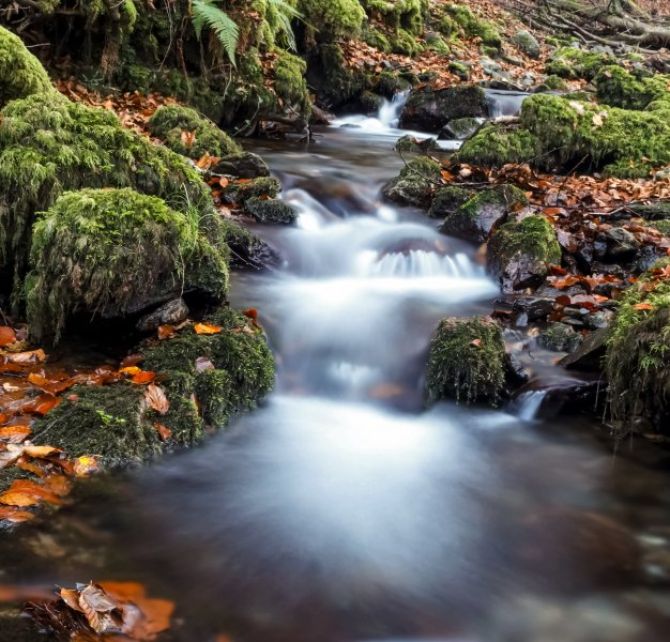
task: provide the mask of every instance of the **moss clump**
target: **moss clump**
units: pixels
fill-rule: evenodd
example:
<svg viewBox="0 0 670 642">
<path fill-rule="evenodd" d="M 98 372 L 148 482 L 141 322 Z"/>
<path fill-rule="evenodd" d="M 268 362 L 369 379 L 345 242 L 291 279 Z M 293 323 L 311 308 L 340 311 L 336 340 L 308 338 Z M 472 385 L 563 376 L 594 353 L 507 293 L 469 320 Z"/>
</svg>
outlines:
<svg viewBox="0 0 670 642">
<path fill-rule="evenodd" d="M 311 109 L 311 102 L 307 85 L 305 78 L 306 64 L 301 58 L 286 52 L 280 51 L 275 65 L 274 76 L 274 86 L 276 94 L 283 103 L 294 109 L 298 109 L 301 114 L 309 116 Z"/>
<path fill-rule="evenodd" d="M 240 147 L 224 132 L 211 121 L 194 109 L 178 105 L 167 105 L 159 107 L 149 121 L 148 125 L 152 134 L 163 141 L 166 146 L 175 152 L 194 159 L 198 159 L 206 153 L 216 156 L 222 156 L 241 152 Z"/>
<path fill-rule="evenodd" d="M 245 210 L 249 213 L 259 222 L 265 224 L 270 224 L 289 225 L 294 223 L 297 217 L 296 213 L 292 207 L 286 203 L 278 199 L 262 199 L 253 197 L 245 201 Z"/>
<path fill-rule="evenodd" d="M 398 203 L 426 208 L 430 202 L 433 193 L 441 178 L 441 167 L 438 162 L 428 157 L 420 156 L 409 161 L 401 171 L 398 177 L 392 180 L 384 186 L 382 193 L 385 198 Z"/>
<path fill-rule="evenodd" d="M 559 264 L 561 260 L 561 250 L 554 229 L 546 218 L 536 215 L 524 217 L 521 221 L 510 221 L 494 229 L 488 243 L 487 261 L 489 272 L 501 280 L 506 289 L 518 289 L 531 286 L 537 286 L 546 277 L 548 264 Z"/>
<path fill-rule="evenodd" d="M 0 26 L 0 108 L 12 100 L 37 93 L 56 93 L 44 68 L 35 56 L 29 52 L 19 37 Z"/>
<path fill-rule="evenodd" d="M 484 317 L 471 319 L 465 319 L 450 317 L 441 321 L 430 345 L 426 377 L 426 389 L 428 402 L 432 403 L 445 399 L 453 399 L 467 403 L 484 402 L 494 406 L 498 404 L 505 384 L 505 349 L 501 331 L 498 325 L 489 318 Z"/>
<path fill-rule="evenodd" d="M 362 0 L 361 3 L 371 17 L 381 22 L 387 27 L 396 31 L 404 30 L 413 35 L 421 35 L 424 30 L 424 19 L 428 9 L 428 0 Z"/>
<path fill-rule="evenodd" d="M 565 80 L 558 76 L 554 75 L 550 75 L 545 78 L 541 88 L 551 91 L 562 91 L 566 90 L 568 86 Z"/>
<path fill-rule="evenodd" d="M 457 61 L 451 61 L 448 66 L 448 70 L 462 80 L 469 80 L 471 73 L 470 68 L 464 63 Z"/>
<path fill-rule="evenodd" d="M 306 23 L 315 29 L 317 38 L 322 41 L 329 41 L 343 37 L 354 37 L 359 34 L 366 16 L 361 4 L 356 0 L 298 0 L 298 9 L 303 15 Z"/>
<path fill-rule="evenodd" d="M 213 226 L 211 214 L 213 209 L 210 192 L 198 173 L 185 159 L 133 132 L 123 128 L 115 115 L 108 111 L 73 103 L 57 94 L 37 94 L 27 98 L 10 102 L 0 113 L 0 272 L 15 273 L 15 298 L 20 298 L 18 286 L 25 273 L 35 211 L 48 209 L 63 191 L 85 188 L 131 187 L 139 192 L 160 197 L 176 211 L 199 210 L 202 220 Z"/>
<path fill-rule="evenodd" d="M 363 38 L 368 45 L 382 52 L 387 53 L 391 53 L 391 44 L 387 35 L 379 29 L 372 27 L 366 29 Z"/>
<path fill-rule="evenodd" d="M 548 328 L 540 335 L 537 340 L 539 345 L 547 350 L 557 352 L 573 352 L 580 344 L 583 338 L 569 325 L 564 323 L 556 322 L 550 324 Z"/>
<path fill-rule="evenodd" d="M 320 99 L 326 104 L 333 107 L 337 107 L 350 101 L 368 87 L 368 79 L 366 73 L 358 69 L 349 66 L 341 46 L 335 43 L 320 45 L 310 65 L 310 84 L 317 88 Z"/>
<path fill-rule="evenodd" d="M 670 220 L 658 220 L 660 221 L 651 222 L 646 225 L 653 228 L 659 231 L 665 236 L 670 236 Z"/>
<path fill-rule="evenodd" d="M 485 242 L 493 227 L 506 217 L 508 213 L 519 210 L 529 203 L 523 191 L 512 185 L 501 185 L 477 192 L 465 201 L 452 213 L 447 215 L 443 224 L 440 229 L 442 233 L 454 236 L 478 243 Z"/>
<path fill-rule="evenodd" d="M 447 12 L 460 28 L 461 33 L 466 37 L 479 37 L 484 45 L 495 48 L 498 51 L 502 46 L 502 39 L 498 29 L 495 24 L 487 20 L 479 18 L 467 6 L 458 4 L 451 4 L 446 7 Z"/>
<path fill-rule="evenodd" d="M 429 217 L 439 219 L 443 219 L 449 215 L 454 213 L 457 209 L 472 197 L 474 191 L 455 185 L 448 185 L 437 190 L 428 213 Z"/>
<path fill-rule="evenodd" d="M 203 260 L 207 266 L 207 295 L 221 300 L 227 291 L 228 275 L 225 257 L 218 257 L 205 238 L 199 238 L 197 210 L 186 214 L 173 211 L 159 198 L 147 196 L 126 188 L 97 190 L 87 189 L 63 194 L 34 226 L 27 297 L 28 319 L 32 336 L 39 341 L 52 336 L 57 342 L 69 316 L 77 311 L 109 318 L 121 317 L 179 293 L 184 285 L 189 286 L 199 275 L 190 273 L 191 264 L 199 267 Z"/>
<path fill-rule="evenodd" d="M 588 80 L 592 80 L 603 67 L 617 64 L 616 58 L 609 54 L 584 50 L 573 47 L 561 47 L 554 52 L 551 59 L 545 66 L 545 72 L 550 75 L 555 75 L 567 79 L 577 79 L 582 78 Z"/>
<path fill-rule="evenodd" d="M 513 130 L 494 125 L 487 126 L 465 143 L 457 156 L 463 161 L 496 166 L 511 162 L 529 162 L 541 169 L 571 169 L 578 164 L 583 168 L 602 169 L 606 174 L 628 178 L 645 177 L 656 167 L 670 163 L 670 111 L 664 102 L 653 103 L 648 111 L 626 110 L 570 100 L 554 95 L 534 95 L 523 102 L 521 117 L 521 127 Z"/>
<path fill-rule="evenodd" d="M 256 198 L 275 198 L 280 190 L 280 185 L 278 180 L 273 177 L 261 177 L 253 179 L 249 179 L 232 183 L 227 186 L 224 191 L 224 196 L 227 202 L 239 205 L 244 205 L 249 199 Z"/>
<path fill-rule="evenodd" d="M 598 99 L 603 103 L 616 107 L 635 110 L 645 110 L 654 100 L 670 100 L 670 93 L 669 88 L 670 76 L 655 75 L 647 78 L 638 78 L 620 66 L 609 66 L 600 70 L 595 78 Z"/>
<path fill-rule="evenodd" d="M 541 53 L 541 49 L 537 40 L 529 31 L 521 30 L 514 34 L 512 38 L 513 43 L 517 46 L 518 49 L 533 59 L 538 59 Z"/>
<path fill-rule="evenodd" d="M 476 134 L 465 142 L 457 154 L 458 159 L 464 162 L 478 165 L 499 167 L 507 163 L 524 163 L 532 161 L 536 154 L 533 136 L 529 132 L 522 129 L 509 130 L 494 124 L 486 124 Z"/>
<path fill-rule="evenodd" d="M 617 316 L 610 330 L 605 361 L 605 372 L 609 385 L 608 401 L 610 413 L 617 432 L 622 435 L 632 431 L 646 431 L 650 428 L 667 434 L 670 423 L 670 282 L 665 278 L 659 278 L 658 272 L 670 266 L 670 260 L 666 259 L 655 266 L 627 291 L 620 303 Z"/>
</svg>

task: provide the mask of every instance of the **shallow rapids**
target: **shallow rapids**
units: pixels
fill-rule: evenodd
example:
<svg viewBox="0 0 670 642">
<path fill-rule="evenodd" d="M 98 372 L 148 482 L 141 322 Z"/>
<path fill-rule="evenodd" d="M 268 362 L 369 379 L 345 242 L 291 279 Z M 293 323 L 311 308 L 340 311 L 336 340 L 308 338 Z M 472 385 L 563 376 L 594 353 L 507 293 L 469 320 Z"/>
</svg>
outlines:
<svg viewBox="0 0 670 642">
<path fill-rule="evenodd" d="M 543 399 L 532 393 L 519 411 L 483 411 L 445 404 L 423 411 L 422 381 L 429 336 L 442 316 L 487 314 L 498 291 L 476 259 L 475 248 L 439 234 L 427 216 L 379 202 L 379 189 L 402 165 L 392 150 L 396 114 L 388 108 L 383 129 L 342 126 L 325 129 L 310 145 L 254 144 L 283 181 L 285 198 L 300 212 L 296 227 L 256 229 L 282 255 L 282 265 L 274 271 L 234 276 L 233 304 L 258 309 L 279 363 L 278 387 L 266 404 L 197 448 L 127 477 L 83 486 L 77 505 L 61 512 L 47 536 L 66 553 L 45 559 L 9 553 L 3 561 L 2 582 L 64 583 L 105 577 L 146 582 L 153 593 L 175 599 L 181 621 L 165 639 L 177 642 L 214 642 L 218 634 L 239 642 L 661 642 L 670 621 L 670 497 L 664 472 L 647 464 L 644 450 L 616 457 L 594 438 L 597 427 L 576 417 L 544 422 L 536 415 Z M 35 551 L 45 539 L 35 534 Z M 30 530 L 21 545 L 30 546 Z"/>
</svg>

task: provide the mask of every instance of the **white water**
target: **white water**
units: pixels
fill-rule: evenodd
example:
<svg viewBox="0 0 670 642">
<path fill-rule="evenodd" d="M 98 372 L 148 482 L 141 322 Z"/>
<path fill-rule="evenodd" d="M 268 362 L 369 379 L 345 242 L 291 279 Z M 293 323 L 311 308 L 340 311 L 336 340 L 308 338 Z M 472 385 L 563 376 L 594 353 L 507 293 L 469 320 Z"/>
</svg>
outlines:
<svg viewBox="0 0 670 642">
<path fill-rule="evenodd" d="M 547 395 L 547 390 L 534 390 L 523 393 L 517 400 L 515 404 L 518 408 L 517 415 L 522 421 L 532 421 L 536 420 L 543 403 Z"/>
<path fill-rule="evenodd" d="M 490 118 L 494 119 L 509 116 L 519 116 L 523 102 L 529 95 L 529 93 L 497 90 L 486 90 L 486 98 L 488 105 Z"/>
</svg>

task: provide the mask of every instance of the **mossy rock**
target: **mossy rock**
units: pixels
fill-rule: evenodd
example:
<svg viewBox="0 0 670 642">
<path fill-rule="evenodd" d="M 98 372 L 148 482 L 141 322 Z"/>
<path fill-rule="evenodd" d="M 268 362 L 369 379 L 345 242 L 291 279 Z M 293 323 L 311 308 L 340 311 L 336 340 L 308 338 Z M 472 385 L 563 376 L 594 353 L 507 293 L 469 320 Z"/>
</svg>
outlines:
<svg viewBox="0 0 670 642">
<path fill-rule="evenodd" d="M 563 91 L 567 90 L 568 86 L 566 80 L 558 76 L 554 75 L 550 75 L 545 78 L 542 84 L 537 91 Z"/>
<path fill-rule="evenodd" d="M 281 187 L 277 179 L 273 177 L 261 177 L 253 179 L 248 179 L 241 181 L 232 182 L 222 191 L 227 202 L 236 204 L 242 206 L 250 199 L 255 198 L 267 198 L 274 199 L 279 192 Z"/>
<path fill-rule="evenodd" d="M 420 140 L 410 135 L 405 135 L 397 140 L 394 147 L 395 151 L 401 154 L 425 154 L 431 152 L 435 152 L 440 150 L 440 148 L 436 138 L 429 138 Z"/>
<path fill-rule="evenodd" d="M 440 229 L 442 233 L 476 243 L 481 243 L 486 241 L 493 227 L 505 219 L 508 214 L 519 210 L 528 204 L 527 198 L 523 191 L 512 185 L 502 185 L 480 191 L 464 202 L 452 213 L 447 215 Z"/>
<path fill-rule="evenodd" d="M 471 71 L 470 67 L 466 64 L 462 62 L 458 61 L 451 61 L 448 66 L 448 70 L 452 73 L 456 75 L 460 79 L 466 81 L 470 79 L 471 75 Z"/>
<path fill-rule="evenodd" d="M 660 220 L 647 223 L 648 226 L 653 228 L 657 230 L 665 236 L 670 236 L 670 220 L 666 219 L 667 220 Z"/>
<path fill-rule="evenodd" d="M 363 39 L 368 45 L 384 53 L 391 53 L 391 44 L 387 35 L 379 29 L 373 27 L 369 27 L 364 31 Z"/>
<path fill-rule="evenodd" d="M 524 217 L 521 221 L 510 221 L 494 229 L 488 243 L 487 266 L 490 273 L 498 279 L 504 291 L 512 291 L 541 285 L 547 276 L 549 264 L 559 264 L 561 260 L 561 249 L 552 225 L 545 217 L 537 215 Z"/>
<path fill-rule="evenodd" d="M 666 220 L 666 219 L 670 220 L 670 200 L 666 201 L 656 201 L 648 203 L 632 203 L 627 205 L 627 209 L 631 211 L 635 215 L 651 221 Z"/>
<path fill-rule="evenodd" d="M 441 321 L 431 342 L 429 351 L 426 375 L 426 394 L 429 404 L 448 398 L 468 404 L 480 402 L 495 406 L 499 403 L 505 384 L 505 348 L 500 327 L 492 320 L 486 317 L 468 319 L 449 317 Z"/>
<path fill-rule="evenodd" d="M 68 318 L 75 312 L 83 312 L 90 316 L 100 315 L 105 318 L 120 318 L 179 295 L 182 289 L 200 289 L 200 267 L 203 262 L 208 267 L 204 294 L 221 301 L 226 295 L 228 281 L 227 254 L 218 256 L 207 240 L 199 234 L 197 209 L 186 214 L 172 210 L 159 198 L 140 194 L 128 188 L 118 189 L 86 189 L 63 194 L 48 211 L 41 216 L 34 227 L 31 254 L 31 271 L 27 280 L 27 308 L 30 331 L 35 340 L 59 339 Z"/>
<path fill-rule="evenodd" d="M 593 80 L 598 72 L 604 67 L 617 64 L 616 58 L 611 54 L 580 49 L 573 47 L 561 47 L 554 52 L 545 66 L 545 72 L 549 75 L 555 75 L 567 79 L 580 79 Z"/>
<path fill-rule="evenodd" d="M 259 155 L 249 152 L 240 152 L 221 157 L 212 168 L 212 172 L 216 174 L 224 174 L 246 179 L 270 176 L 270 170 L 267 164 Z"/>
<path fill-rule="evenodd" d="M 411 205 L 419 207 L 428 207 L 434 192 L 441 179 L 441 165 L 436 161 L 427 157 L 418 157 L 409 161 L 401 171 L 398 177 L 387 183 L 382 190 L 383 197 L 390 201 L 406 205 Z"/>
<path fill-rule="evenodd" d="M 665 101 L 654 101 L 647 111 L 628 110 L 581 102 L 554 95 L 543 94 L 532 96 L 525 100 L 522 109 L 520 127 L 511 130 L 501 125 L 487 125 L 464 144 L 457 157 L 462 161 L 483 165 L 500 166 L 506 163 L 528 162 L 542 170 L 573 169 L 578 163 L 581 169 L 603 170 L 608 175 L 629 178 L 647 177 L 654 168 L 670 163 L 670 108 Z"/>
<path fill-rule="evenodd" d="M 578 348 L 582 341 L 581 335 L 575 331 L 573 327 L 567 324 L 559 322 L 549 324 L 548 328 L 539 335 L 537 341 L 539 345 L 547 350 L 557 352 L 573 352 Z"/>
<path fill-rule="evenodd" d="M 245 203 L 245 210 L 255 218 L 258 222 L 263 224 L 290 225 L 296 221 L 297 215 L 295 211 L 290 205 L 279 199 L 263 199 L 256 197 L 248 199 Z"/>
<path fill-rule="evenodd" d="M 486 117 L 488 113 L 488 106 L 484 90 L 477 85 L 452 87 L 437 90 L 427 87 L 413 91 L 407 101 L 400 118 L 400 127 L 438 133 L 448 122 L 458 118 L 471 117 Z"/>
<path fill-rule="evenodd" d="M 38 93 L 48 93 L 57 94 L 44 68 L 37 58 L 27 49 L 19 37 L 6 29 L 0 26 L 0 108 L 10 101 Z"/>
<path fill-rule="evenodd" d="M 144 368 L 157 372 L 157 383 L 165 393 L 170 406 L 165 414 L 160 414 L 147 405 L 144 399 L 146 387 L 125 382 L 102 386 L 76 386 L 67 398 L 46 417 L 37 422 L 34 430 L 36 443 L 46 443 L 63 448 L 69 456 L 100 455 L 107 467 L 123 467 L 152 459 L 169 449 L 193 445 L 203 438 L 207 428 L 218 429 L 224 427 L 235 413 L 251 409 L 272 389 L 274 382 L 274 361 L 263 334 L 250 320 L 228 308 L 223 308 L 207 320 L 222 327 L 221 333 L 214 335 L 196 335 L 191 328 L 185 328 L 174 338 L 148 345 L 144 348 Z M 165 425 L 172 433 L 168 440 L 162 441 L 155 423 Z"/>
<path fill-rule="evenodd" d="M 14 275 L 14 305 L 20 303 L 22 291 L 20 287 L 26 271 L 35 212 L 48 209 L 64 191 L 86 188 L 130 187 L 141 193 L 158 196 L 176 211 L 198 210 L 200 226 L 216 235 L 216 224 L 210 190 L 187 160 L 164 147 L 152 144 L 148 139 L 122 127 L 116 116 L 107 110 L 92 108 L 72 102 L 57 94 L 36 94 L 28 98 L 12 101 L 0 113 L 0 274 Z"/>
<path fill-rule="evenodd" d="M 336 108 L 349 103 L 355 99 L 366 89 L 371 88 L 367 74 L 362 70 L 350 67 L 340 44 L 336 43 L 323 43 L 317 48 L 308 59 L 308 78 L 311 86 L 315 88 L 320 101 L 329 108 Z"/>
<path fill-rule="evenodd" d="M 615 320 L 610 329 L 605 360 L 605 373 L 609 386 L 608 399 L 609 411 L 617 433 L 623 436 L 631 432 L 648 432 L 652 430 L 668 435 L 670 424 L 670 282 L 665 278 L 660 278 L 655 273 L 670 266 L 670 260 L 666 259 L 655 266 L 628 289 L 620 303 Z"/>
<path fill-rule="evenodd" d="M 358 0 L 298 0 L 297 8 L 302 14 L 306 24 L 315 30 L 315 37 L 320 41 L 329 42 L 344 37 L 354 37 L 360 33 L 363 26 L 366 14 Z"/>
<path fill-rule="evenodd" d="M 512 38 L 512 42 L 516 45 L 519 50 L 534 59 L 539 59 L 541 53 L 541 49 L 538 41 L 531 33 L 525 30 L 517 31 Z"/>
<path fill-rule="evenodd" d="M 219 157 L 241 152 L 240 147 L 223 131 L 213 122 L 192 108 L 179 105 L 165 105 L 158 108 L 149 121 L 148 125 L 151 133 L 158 138 L 173 151 L 193 159 L 198 159 L 206 153 Z"/>
<path fill-rule="evenodd" d="M 225 240 L 230 252 L 230 266 L 232 270 L 251 271 L 260 271 L 270 267 L 277 267 L 281 261 L 279 254 L 268 244 L 250 231 L 233 220 L 225 219 L 223 223 Z"/>
<path fill-rule="evenodd" d="M 608 66 L 600 70 L 595 78 L 598 100 L 604 104 L 625 109 L 644 110 L 653 102 L 657 100 L 670 101 L 670 77 L 662 75 L 656 75 L 646 78 L 638 78 L 620 66 Z"/>
<path fill-rule="evenodd" d="M 441 133 L 442 137 L 448 137 L 459 140 L 464 140 L 473 135 L 481 126 L 484 121 L 482 118 L 465 117 L 451 120 L 446 124 Z"/>
<path fill-rule="evenodd" d="M 502 47 L 502 39 L 499 31 L 497 27 L 493 22 L 480 18 L 472 12 L 468 6 L 461 4 L 451 4 L 446 6 L 446 10 L 453 20 L 459 26 L 461 34 L 468 38 L 475 37 L 480 38 L 483 44 L 498 50 Z"/>
<path fill-rule="evenodd" d="M 305 77 L 307 65 L 304 60 L 292 54 L 279 50 L 274 70 L 274 88 L 277 95 L 284 105 L 299 112 L 303 117 L 308 118 L 311 111 L 311 101 Z"/>
<path fill-rule="evenodd" d="M 448 185 L 438 189 L 432 202 L 428 214 L 429 218 L 444 219 L 457 211 L 459 207 L 471 198 L 475 194 L 474 190 L 455 185 Z"/>
<path fill-rule="evenodd" d="M 424 29 L 424 19 L 427 14 L 429 4 L 427 0 L 361 0 L 362 5 L 370 17 L 384 24 L 386 28 L 395 32 L 403 30 L 414 36 L 422 36 Z"/>
</svg>

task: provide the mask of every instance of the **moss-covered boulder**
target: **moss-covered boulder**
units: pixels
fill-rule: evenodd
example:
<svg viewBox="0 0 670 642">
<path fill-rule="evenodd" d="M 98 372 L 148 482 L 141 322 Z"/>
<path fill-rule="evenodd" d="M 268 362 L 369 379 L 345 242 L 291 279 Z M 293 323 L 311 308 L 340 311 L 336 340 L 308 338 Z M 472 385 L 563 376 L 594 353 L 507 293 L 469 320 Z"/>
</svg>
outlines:
<svg viewBox="0 0 670 642">
<path fill-rule="evenodd" d="M 597 74 L 594 81 L 597 91 L 597 96 L 599 101 L 608 105 L 625 109 L 644 110 L 657 100 L 663 100 L 670 101 L 670 77 L 664 75 L 642 76 L 636 76 L 620 66 L 611 65 L 601 69 Z"/>
<path fill-rule="evenodd" d="M 37 93 L 56 93 L 46 72 L 41 64 L 34 55 L 30 53 L 18 36 L 0 26 L 0 108 L 12 100 L 25 97 Z"/>
<path fill-rule="evenodd" d="M 568 79 L 581 79 L 592 80 L 603 67 L 617 64 L 617 60 L 612 54 L 581 49 L 574 47 L 560 47 L 553 54 L 545 66 L 545 70 L 548 75 L 553 75 Z"/>
<path fill-rule="evenodd" d="M 446 124 L 455 119 L 467 117 L 486 117 L 488 113 L 488 107 L 484 91 L 480 86 L 457 86 L 436 90 L 426 87 L 413 91 L 409 97 L 400 117 L 400 127 L 408 129 L 418 129 L 423 131 L 439 133 Z"/>
<path fill-rule="evenodd" d="M 452 22 L 463 36 L 467 38 L 472 38 L 476 37 L 480 39 L 483 45 L 498 50 L 502 47 L 502 38 L 496 25 L 492 22 L 478 16 L 465 4 L 447 4 L 446 9 L 447 13 Z M 447 23 L 443 20 L 442 25 L 445 31 L 447 28 Z"/>
<path fill-rule="evenodd" d="M 221 332 L 211 335 L 197 335 L 192 327 L 183 329 L 175 338 L 147 345 L 144 350 L 143 368 L 157 373 L 156 384 L 167 398 L 168 406 L 165 412 L 154 410 L 146 399 L 148 387 L 125 382 L 102 386 L 77 386 L 56 409 L 34 426 L 35 442 L 60 446 L 71 456 L 97 454 L 108 467 L 124 466 L 148 460 L 171 448 L 193 445 L 203 438 L 206 428 L 218 429 L 225 426 L 234 413 L 250 409 L 273 388 L 274 380 L 274 362 L 263 333 L 253 321 L 228 308 L 224 308 L 207 319 L 209 323 L 219 325 Z"/>
<path fill-rule="evenodd" d="M 457 185 L 448 185 L 438 189 L 436 192 L 428 212 L 429 218 L 443 219 L 454 213 L 475 194 L 474 190 Z"/>
<path fill-rule="evenodd" d="M 332 41 L 344 37 L 354 37 L 359 34 L 363 26 L 366 14 L 358 0 L 298 0 L 297 7 L 304 17 L 306 23 L 314 30 L 316 38 L 322 41 Z"/>
<path fill-rule="evenodd" d="M 646 432 L 653 430 L 666 434 L 670 433 L 670 282 L 665 274 L 670 266 L 670 260 L 665 259 L 641 277 L 626 293 L 620 303 L 616 318 L 610 329 L 605 360 L 605 372 L 609 387 L 608 400 L 611 417 L 617 431 L 621 435 L 631 432 Z"/>
<path fill-rule="evenodd" d="M 576 350 L 582 342 L 582 336 L 571 326 L 565 323 L 557 322 L 552 323 L 538 336 L 537 341 L 539 345 L 547 350 L 555 352 L 566 352 L 570 353 Z"/>
<path fill-rule="evenodd" d="M 450 138 L 460 140 L 464 140 L 474 134 L 484 122 L 483 118 L 466 117 L 462 118 L 457 118 L 450 121 L 446 124 L 441 133 L 442 138 Z"/>
<path fill-rule="evenodd" d="M 356 100 L 365 89 L 371 88 L 368 77 L 364 70 L 351 66 L 340 44 L 336 42 L 321 44 L 309 54 L 307 77 L 311 86 L 315 88 L 318 97 L 321 104 L 330 109 L 335 109 Z"/>
<path fill-rule="evenodd" d="M 438 162 L 428 157 L 418 157 L 409 161 L 401 171 L 399 176 L 387 183 L 382 190 L 383 197 L 390 201 L 405 205 L 411 205 L 419 207 L 428 207 L 435 189 L 439 186 L 441 178 L 441 168 Z"/>
<path fill-rule="evenodd" d="M 550 222 L 542 216 L 532 215 L 524 218 L 520 221 L 512 220 L 494 229 L 488 243 L 487 260 L 488 271 L 500 282 L 503 291 L 512 291 L 541 285 L 548 273 L 548 265 L 561 263 L 561 249 L 554 230 Z"/>
<path fill-rule="evenodd" d="M 226 293 L 228 282 L 227 254 L 220 253 L 199 233 L 197 209 L 184 213 L 173 211 L 159 198 L 140 194 L 128 188 L 120 189 L 86 189 L 63 194 L 34 226 L 31 254 L 31 271 L 27 280 L 27 310 L 31 335 L 38 341 L 53 337 L 57 341 L 68 319 L 75 311 L 110 318 L 123 317 L 179 295 L 182 290 L 202 289 L 207 296 L 221 301 Z"/>
<path fill-rule="evenodd" d="M 260 271 L 270 267 L 276 267 L 282 262 L 278 253 L 267 243 L 254 234 L 248 229 L 229 219 L 222 222 L 225 230 L 225 240 L 230 252 L 230 267 L 235 270 L 246 271 Z"/>
<path fill-rule="evenodd" d="M 243 206 L 249 199 L 256 198 L 265 198 L 274 199 L 279 192 L 281 187 L 279 181 L 273 177 L 259 177 L 254 179 L 245 179 L 232 182 L 223 190 L 224 199 L 229 203 Z"/>
<path fill-rule="evenodd" d="M 206 153 L 219 157 L 241 152 L 239 146 L 223 131 L 213 122 L 194 109 L 178 105 L 165 105 L 158 108 L 148 122 L 150 132 L 159 139 L 168 147 L 175 152 L 194 159 L 198 159 Z"/>
<path fill-rule="evenodd" d="M 486 241 L 493 227 L 504 219 L 509 213 L 517 211 L 524 207 L 528 202 L 524 192 L 512 185 L 501 185 L 478 192 L 462 203 L 454 212 L 447 215 L 440 229 L 442 233 L 477 243 Z"/>
<path fill-rule="evenodd" d="M 0 113 L 0 273 L 10 280 L 13 271 L 15 279 L 15 300 L 20 292 L 19 286 L 25 274 L 35 212 L 48 209 L 64 191 L 85 188 L 130 187 L 145 194 L 158 196 L 176 211 L 198 210 L 201 228 L 216 228 L 210 190 L 187 160 L 162 146 L 152 144 L 148 139 L 122 127 L 116 116 L 111 112 L 74 103 L 59 94 L 38 94 L 9 103 Z"/>
<path fill-rule="evenodd" d="M 505 384 L 505 348 L 500 327 L 490 318 L 484 317 L 469 319 L 450 317 L 441 321 L 430 344 L 426 375 L 426 394 L 428 402 L 432 403 L 445 399 L 451 399 L 468 404 L 480 402 L 495 406 L 500 400 Z"/>
<path fill-rule="evenodd" d="M 539 59 L 541 52 L 541 48 L 539 43 L 535 37 L 531 33 L 526 30 L 517 31 L 512 38 L 512 42 L 516 45 L 519 50 L 534 59 Z"/>
<path fill-rule="evenodd" d="M 263 199 L 256 197 L 248 199 L 245 203 L 245 210 L 255 218 L 260 224 L 291 225 L 296 221 L 297 215 L 295 211 L 290 205 L 279 199 Z"/>
<path fill-rule="evenodd" d="M 227 155 L 219 159 L 211 169 L 212 173 L 228 175 L 244 179 L 249 179 L 270 176 L 270 169 L 267 164 L 259 155 L 249 152 L 241 152 Z"/>
<path fill-rule="evenodd" d="M 670 163 L 670 105 L 664 101 L 654 101 L 646 111 L 619 109 L 545 94 L 532 96 L 525 100 L 522 109 L 520 126 L 515 128 L 492 124 L 483 128 L 464 144 L 458 155 L 459 160 L 485 165 L 500 166 L 506 163 L 528 162 L 541 169 L 571 169 L 578 165 L 583 169 L 601 170 L 610 175 L 632 178 L 648 176 L 655 168 Z"/>
</svg>

